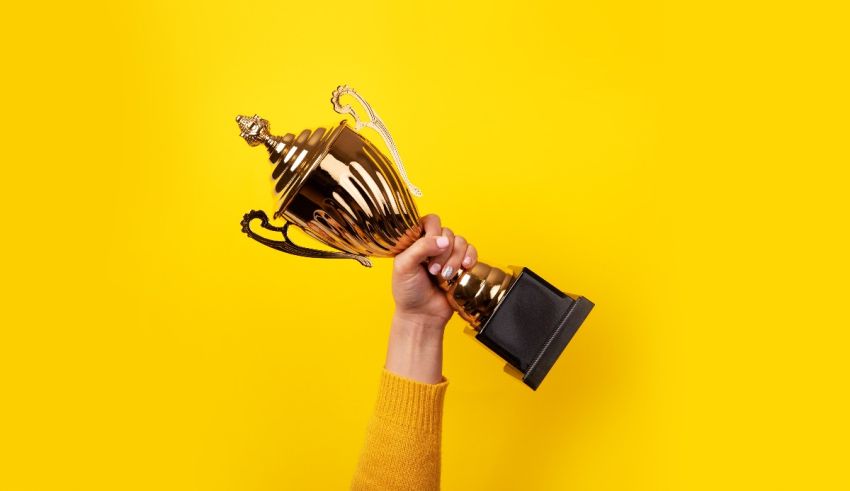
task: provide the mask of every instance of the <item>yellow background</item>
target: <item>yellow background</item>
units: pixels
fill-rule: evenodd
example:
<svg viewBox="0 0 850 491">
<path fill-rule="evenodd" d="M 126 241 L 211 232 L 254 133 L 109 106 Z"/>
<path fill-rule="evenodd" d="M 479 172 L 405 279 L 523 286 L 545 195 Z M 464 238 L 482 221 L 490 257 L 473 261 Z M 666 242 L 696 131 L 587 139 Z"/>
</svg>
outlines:
<svg viewBox="0 0 850 491">
<path fill-rule="evenodd" d="M 563 289 L 588 296 L 598 305 L 536 394 L 502 372 L 500 360 L 464 334 L 457 318 L 447 328 L 445 373 L 452 380 L 445 413 L 443 484 L 446 490 L 655 489 L 848 489 L 848 293 L 847 16 L 827 3 L 743 2 L 480 2 L 323 2 L 115 2 L 71 4 L 22 2 L 4 6 L 0 27 L 2 46 L 2 336 L 0 340 L 0 489 L 242 490 L 343 489 L 351 476 L 375 394 L 391 312 L 390 261 L 379 260 L 371 271 L 351 262 L 291 258 L 245 239 L 238 226 L 243 211 L 272 207 L 265 154 L 240 140 L 234 115 L 260 113 L 278 134 L 336 123 L 328 97 L 338 83 L 350 83 L 370 101 L 389 127 L 423 196 L 420 213 L 437 212 L 495 265 L 524 264 Z"/>
</svg>

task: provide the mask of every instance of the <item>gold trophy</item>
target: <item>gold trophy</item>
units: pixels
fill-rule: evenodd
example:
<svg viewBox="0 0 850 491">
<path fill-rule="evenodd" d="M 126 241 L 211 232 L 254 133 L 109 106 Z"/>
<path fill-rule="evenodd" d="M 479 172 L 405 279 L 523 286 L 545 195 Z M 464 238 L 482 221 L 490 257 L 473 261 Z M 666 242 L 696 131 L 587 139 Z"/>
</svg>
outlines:
<svg viewBox="0 0 850 491">
<path fill-rule="evenodd" d="M 255 240 L 277 250 L 304 257 L 352 259 L 371 268 L 369 257 L 394 257 L 424 234 L 412 195 L 421 196 L 421 192 L 410 181 L 389 131 L 368 103 L 349 86 L 340 86 L 333 92 L 331 100 L 336 113 L 351 115 L 355 121 L 354 128 L 345 119 L 332 129 L 303 130 L 300 134 L 272 135 L 267 121 L 257 116 L 236 118 L 243 138 L 252 146 L 265 145 L 273 168 L 271 176 L 278 205 L 273 217 L 284 221 L 282 226 L 273 225 L 264 211 L 253 210 L 243 216 L 242 231 Z M 453 309 L 472 327 L 468 331 L 507 362 L 506 371 L 536 390 L 594 305 L 582 296 L 563 293 L 527 268 L 512 267 L 507 271 L 479 262 L 470 269 L 460 268 L 448 279 L 435 277 Z M 298 246 L 287 236 L 288 229 L 292 224 L 336 251 L 317 250 Z M 358 131 L 366 126 L 383 137 L 396 165 Z M 340 104 L 340 98 L 348 94 L 361 104 L 370 118 L 363 122 L 351 106 Z M 263 229 L 282 234 L 284 240 L 273 240 L 254 232 L 250 226 L 255 219 Z"/>
</svg>

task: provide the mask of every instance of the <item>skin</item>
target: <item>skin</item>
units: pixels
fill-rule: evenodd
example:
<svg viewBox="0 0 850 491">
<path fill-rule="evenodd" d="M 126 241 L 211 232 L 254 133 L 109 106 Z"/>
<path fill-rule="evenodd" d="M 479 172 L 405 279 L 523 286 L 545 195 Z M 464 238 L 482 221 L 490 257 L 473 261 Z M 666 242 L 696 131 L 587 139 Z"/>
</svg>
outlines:
<svg viewBox="0 0 850 491">
<path fill-rule="evenodd" d="M 442 226 L 439 217 L 432 214 L 422 218 L 421 223 L 426 234 L 394 258 L 392 289 L 395 306 L 390 333 L 385 368 L 400 376 L 424 383 L 434 384 L 442 381 L 443 336 L 445 326 L 453 312 L 446 299 L 445 294 L 435 283 L 437 274 L 449 277 L 460 267 L 469 268 L 477 262 L 477 250 L 462 237 L 456 235 L 449 229 Z"/>
</svg>

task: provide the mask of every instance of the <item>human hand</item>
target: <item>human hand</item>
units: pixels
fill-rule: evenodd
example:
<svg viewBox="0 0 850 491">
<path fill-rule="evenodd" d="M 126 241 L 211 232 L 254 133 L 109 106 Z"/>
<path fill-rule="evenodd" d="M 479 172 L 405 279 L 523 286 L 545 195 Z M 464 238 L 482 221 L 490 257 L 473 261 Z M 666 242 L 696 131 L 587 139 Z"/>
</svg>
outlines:
<svg viewBox="0 0 850 491">
<path fill-rule="evenodd" d="M 414 319 L 427 326 L 444 327 L 453 312 L 447 301 L 445 294 L 429 276 L 449 279 L 462 266 L 468 269 L 477 262 L 477 250 L 464 237 L 454 234 L 450 229 L 441 226 L 440 217 L 431 213 L 420 220 L 425 234 L 407 249 L 395 257 L 392 281 L 392 289 L 396 307 L 396 315 Z"/>
</svg>

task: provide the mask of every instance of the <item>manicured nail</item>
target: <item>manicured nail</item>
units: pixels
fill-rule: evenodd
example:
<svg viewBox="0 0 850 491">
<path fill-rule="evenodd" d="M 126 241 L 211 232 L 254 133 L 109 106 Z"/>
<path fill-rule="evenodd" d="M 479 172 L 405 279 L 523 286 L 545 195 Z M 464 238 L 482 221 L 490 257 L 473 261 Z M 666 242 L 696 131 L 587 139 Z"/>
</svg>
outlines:
<svg viewBox="0 0 850 491">
<path fill-rule="evenodd" d="M 437 238 L 436 243 L 438 247 L 443 248 L 447 247 L 449 244 L 449 240 L 446 236 L 441 236 Z"/>
<path fill-rule="evenodd" d="M 429 272 L 433 275 L 437 275 L 440 271 L 441 265 L 437 263 L 432 263 L 429 268 Z"/>
<path fill-rule="evenodd" d="M 447 280 L 451 277 L 453 271 L 452 267 L 447 265 L 443 270 L 442 275 L 443 278 Z"/>
<path fill-rule="evenodd" d="M 472 264 L 472 259 L 470 256 L 466 256 L 463 260 L 462 262 L 463 266 L 468 267 Z"/>
</svg>

